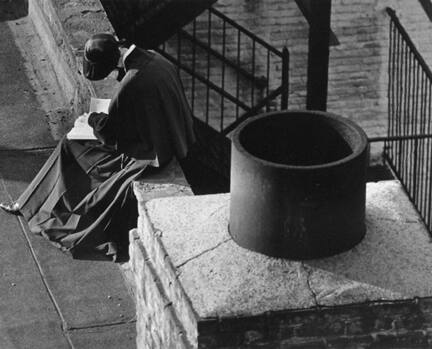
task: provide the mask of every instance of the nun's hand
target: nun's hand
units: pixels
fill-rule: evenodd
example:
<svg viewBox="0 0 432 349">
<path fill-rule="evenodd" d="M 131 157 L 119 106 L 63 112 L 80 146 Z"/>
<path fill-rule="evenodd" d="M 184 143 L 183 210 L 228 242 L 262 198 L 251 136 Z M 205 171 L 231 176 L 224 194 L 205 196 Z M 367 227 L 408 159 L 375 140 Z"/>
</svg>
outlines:
<svg viewBox="0 0 432 349">
<path fill-rule="evenodd" d="M 95 128 L 99 128 L 104 126 L 106 122 L 107 118 L 108 115 L 102 112 L 93 112 L 89 114 L 88 119 L 88 123 L 91 127 Z"/>
</svg>

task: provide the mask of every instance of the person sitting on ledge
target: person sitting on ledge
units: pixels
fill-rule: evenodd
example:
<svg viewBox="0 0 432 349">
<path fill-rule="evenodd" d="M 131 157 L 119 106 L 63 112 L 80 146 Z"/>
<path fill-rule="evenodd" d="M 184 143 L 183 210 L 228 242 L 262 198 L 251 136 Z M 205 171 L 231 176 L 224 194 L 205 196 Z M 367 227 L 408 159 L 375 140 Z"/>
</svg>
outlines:
<svg viewBox="0 0 432 349">
<path fill-rule="evenodd" d="M 10 213 L 22 215 L 28 223 L 31 232 L 43 235 L 64 251 L 69 251 L 74 258 L 92 258 L 99 255 L 116 261 L 127 255 L 127 232 L 137 224 L 137 204 L 132 192 L 132 182 L 167 165 L 174 157 L 181 159 L 186 156 L 190 147 L 195 141 L 191 111 L 185 96 L 176 68 L 158 53 L 131 45 L 128 49 L 111 34 L 101 33 L 93 36 L 86 42 L 84 50 L 83 67 L 84 76 L 90 80 L 101 80 L 118 68 L 120 84 L 110 103 L 108 114 L 91 112 L 87 120 L 98 140 L 69 140 L 64 136 L 37 175 L 14 204 L 0 204 L 1 208 Z"/>
</svg>

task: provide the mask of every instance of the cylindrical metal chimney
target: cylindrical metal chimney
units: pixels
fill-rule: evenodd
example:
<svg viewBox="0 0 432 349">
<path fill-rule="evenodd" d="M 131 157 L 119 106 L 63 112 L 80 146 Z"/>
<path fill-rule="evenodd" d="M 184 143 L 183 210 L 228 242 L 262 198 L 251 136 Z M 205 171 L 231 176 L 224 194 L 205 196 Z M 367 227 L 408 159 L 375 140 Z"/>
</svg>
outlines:
<svg viewBox="0 0 432 349">
<path fill-rule="evenodd" d="M 231 165 L 231 196 L 229 230 L 234 240 L 243 247 L 272 256 L 296 259 L 308 259 L 329 256 L 349 249 L 361 241 L 365 233 L 365 183 L 369 148 L 367 138 L 363 130 L 350 120 L 326 112 L 306 111 L 282 111 L 260 115 L 249 119 L 237 128 L 233 135 L 233 141 Z"/>
</svg>

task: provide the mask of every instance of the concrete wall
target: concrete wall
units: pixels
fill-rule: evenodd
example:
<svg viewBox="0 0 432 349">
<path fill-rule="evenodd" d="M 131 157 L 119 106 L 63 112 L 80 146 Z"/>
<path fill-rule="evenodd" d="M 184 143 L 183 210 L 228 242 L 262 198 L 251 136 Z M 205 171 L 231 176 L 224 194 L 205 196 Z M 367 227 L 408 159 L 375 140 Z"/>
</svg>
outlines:
<svg viewBox="0 0 432 349">
<path fill-rule="evenodd" d="M 114 32 L 98 0 L 73 1 L 67 0 L 52 1 L 48 0 L 31 0 L 29 4 L 29 15 L 34 25 L 35 29 L 43 44 L 42 49 L 48 56 L 56 77 L 59 88 L 59 93 L 63 96 L 64 106 L 48 117 L 55 138 L 60 138 L 72 125 L 75 118 L 88 110 L 90 96 L 110 97 L 117 83 L 113 77 L 101 82 L 92 83 L 82 76 L 82 51 L 85 41 L 93 34 L 99 32 Z M 34 70 L 40 68 L 36 66 Z"/>
<path fill-rule="evenodd" d="M 432 300 L 430 286 L 431 277 L 426 261 L 432 259 L 428 245 L 429 235 L 398 181 L 383 181 L 368 184 L 366 212 L 368 231 L 363 241 L 350 251 L 328 258 L 305 261 L 296 261 L 269 257 L 238 246 L 228 233 L 229 195 L 180 196 L 153 200 L 139 206 L 140 214 L 138 228 L 131 233 L 130 253 L 132 268 L 132 279 L 135 283 L 137 312 L 137 348 L 144 348 L 306 348 L 338 349 L 415 348 L 429 348 L 432 340 Z"/>
<path fill-rule="evenodd" d="M 84 111 L 83 105 L 89 93 L 89 89 L 77 73 L 78 69 L 74 54 L 67 40 L 67 36 L 63 29 L 62 23 L 58 17 L 56 9 L 51 1 L 34 0 L 30 1 L 29 13 L 37 31 L 50 58 L 52 66 L 56 73 L 59 84 L 62 88 L 61 92 L 67 102 L 64 109 L 68 108 L 71 113 L 80 113 Z"/>
</svg>

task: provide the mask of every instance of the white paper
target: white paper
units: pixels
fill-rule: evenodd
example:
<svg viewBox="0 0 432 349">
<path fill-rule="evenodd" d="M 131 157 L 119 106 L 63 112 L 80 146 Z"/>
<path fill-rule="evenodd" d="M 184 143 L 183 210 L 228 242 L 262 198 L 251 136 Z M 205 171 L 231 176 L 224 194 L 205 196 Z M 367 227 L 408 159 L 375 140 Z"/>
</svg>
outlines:
<svg viewBox="0 0 432 349">
<path fill-rule="evenodd" d="M 89 113 L 88 115 L 87 113 L 82 115 L 75 120 L 74 126 L 69 132 L 67 135 L 67 139 L 76 140 L 94 140 L 98 139 L 94 136 L 93 129 L 92 127 L 88 125 L 88 119 Z"/>
<path fill-rule="evenodd" d="M 91 98 L 89 112 L 82 115 L 75 120 L 74 126 L 67 135 L 67 139 L 76 140 L 97 140 L 93 132 L 93 128 L 88 124 L 88 117 L 90 113 L 95 112 L 102 112 L 108 114 L 108 110 L 110 99 L 105 99 Z"/>
<path fill-rule="evenodd" d="M 108 114 L 108 110 L 111 99 L 103 99 L 95 98 L 91 98 L 90 104 L 89 113 L 96 112 L 102 112 Z"/>
</svg>

